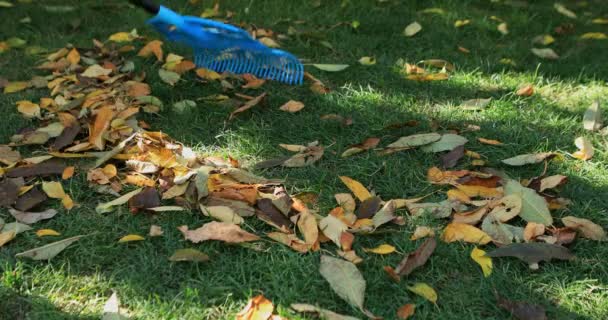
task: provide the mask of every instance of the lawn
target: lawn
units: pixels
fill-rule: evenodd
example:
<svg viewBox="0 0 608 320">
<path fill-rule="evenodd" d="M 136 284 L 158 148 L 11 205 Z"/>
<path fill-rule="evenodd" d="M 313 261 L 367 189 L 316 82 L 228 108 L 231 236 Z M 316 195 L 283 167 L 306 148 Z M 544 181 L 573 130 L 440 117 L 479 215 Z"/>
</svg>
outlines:
<svg viewBox="0 0 608 320">
<path fill-rule="evenodd" d="M 416 149 L 383 156 L 373 151 L 344 159 L 339 155 L 350 146 L 371 137 L 381 138 L 381 147 L 405 135 L 434 131 L 463 130 L 474 124 L 481 130 L 461 132 L 468 140 L 467 149 L 480 153 L 490 166 L 504 171 L 513 178 L 528 179 L 543 174 L 543 164 L 509 167 L 499 160 L 526 153 L 557 152 L 564 155 L 549 162 L 547 174 L 568 175 L 568 183 L 560 188 L 560 195 L 573 201 L 567 209 L 552 212 L 555 219 L 570 215 L 587 218 L 602 226 L 608 226 L 608 138 L 582 129 L 583 112 L 597 99 L 605 111 L 608 104 L 607 63 L 608 40 L 580 40 L 585 32 L 608 32 L 608 25 L 591 23 L 597 17 L 608 18 L 608 9 L 603 0 L 562 1 L 579 16 L 574 20 L 555 11 L 553 1 L 426 1 L 370 0 L 318 1 L 235 0 L 220 2 L 220 11 L 234 11 L 233 20 L 286 34 L 291 26 L 302 32 L 281 42 L 283 47 L 309 63 L 350 64 L 345 71 L 329 73 L 306 66 L 307 70 L 333 90 L 324 96 L 311 92 L 308 85 L 290 86 L 270 81 L 260 89 L 237 89 L 242 93 L 254 96 L 268 91 L 266 102 L 230 121 L 226 121 L 233 108 L 200 101 L 195 109 L 179 114 L 168 108 L 157 115 L 142 115 L 144 121 L 201 153 L 235 157 L 249 167 L 262 160 L 288 155 L 278 144 L 306 144 L 315 140 L 327 148 L 324 157 L 311 167 L 253 170 L 257 175 L 284 180 L 288 193 L 311 192 L 319 194 L 319 212 L 324 215 L 335 206 L 334 193 L 348 192 L 338 176 L 353 177 L 385 199 L 412 198 L 434 193 L 426 201 L 444 200 L 447 188 L 430 184 L 425 177 L 428 169 L 439 164 L 439 156 Z M 114 290 L 135 319 L 232 319 L 251 297 L 261 293 L 275 303 L 281 316 L 291 319 L 307 319 L 289 309 L 290 303 L 309 303 L 363 319 L 364 315 L 338 297 L 319 273 L 320 254 L 335 255 L 335 245 L 323 245 L 320 252 L 301 254 L 264 237 L 262 252 L 218 242 L 188 243 L 176 227 L 185 225 L 195 228 L 211 220 L 197 212 L 132 215 L 125 206 L 110 214 L 97 214 L 94 209 L 99 202 L 112 200 L 111 196 L 94 194 L 87 186 L 86 175 L 82 172 L 63 186 L 80 206 L 34 226 L 58 230 L 66 237 L 92 233 L 47 263 L 14 258 L 15 254 L 51 241 L 26 232 L 0 249 L 0 319 L 99 319 L 105 302 Z M 402 254 L 376 255 L 361 250 L 389 242 L 401 253 L 411 253 L 421 242 L 408 240 L 417 225 L 444 226 L 447 221 L 425 217 L 410 220 L 406 210 L 396 211 L 407 218 L 405 226 L 391 226 L 376 234 L 356 237 L 355 250 L 365 260 L 358 267 L 367 281 L 366 308 L 387 319 L 395 319 L 396 309 L 407 303 L 417 304 L 415 319 L 508 319 L 510 314 L 497 306 L 494 291 L 513 300 L 522 300 L 545 306 L 549 319 L 608 319 L 608 249 L 604 243 L 580 238 L 569 247 L 577 259 L 544 263 L 536 272 L 517 259 L 494 259 L 494 273 L 486 279 L 469 256 L 474 244 L 440 242 L 428 263 L 398 284 L 390 280 L 382 266 L 399 264 Z M 126 1 L 47 1 L 14 1 L 14 8 L 0 8 L 0 41 L 16 36 L 52 52 L 67 45 L 90 48 L 93 39 L 106 40 L 110 34 L 135 28 L 144 36 L 160 37 L 143 24 L 147 15 L 127 6 Z M 169 106 L 184 99 L 196 99 L 223 92 L 218 84 L 202 84 L 192 74 L 172 88 L 157 76 L 159 64 L 150 59 L 134 58 L 137 70 L 146 71 L 153 94 Z M 0 144 L 7 143 L 12 135 L 30 123 L 16 111 L 15 102 L 48 96 L 48 89 L 39 89 L 0 95 Z M 394 65 L 400 59 L 411 63 L 432 58 L 448 60 L 457 67 L 446 81 L 419 82 L 406 79 Z M 25 81 L 42 72 L 33 68 L 41 62 L 41 56 L 24 54 L 24 49 L 12 49 L 0 54 L 0 77 Z M 542 59 L 531 53 L 533 37 L 552 33 L 557 41 L 549 46 L 561 56 L 557 61 Z M 195 247 L 212 257 L 207 263 L 172 263 L 166 259 L 178 248 Z M 213 6 L 213 1 L 164 1 L 179 13 L 196 15 Z M 407 284 L 424 281 L 435 288 L 439 297 L 437 307 L 406 290 Z M 573 140 L 581 135 L 591 139 L 596 153 L 588 162 L 567 155 L 576 151 Z M 151 224 L 161 225 L 165 236 L 128 244 L 116 243 L 124 234 L 147 234 Z M 489 108 L 476 112 L 458 108 L 463 100 L 492 97 Z M 302 101 L 306 108 L 292 115 L 277 108 L 289 99 Z M 350 127 L 318 119 L 329 113 L 353 118 Z M 273 228 L 251 217 L 246 228 L 262 235 Z M 424 28 L 413 37 L 402 36 L 404 27 L 417 20 Z M 536 89 L 531 97 L 516 96 L 515 91 L 528 82 Z M 191 57 L 189 49 L 166 43 L 164 50 Z M 417 120 L 419 126 L 385 129 L 389 124 Z M 363 56 L 375 56 L 377 64 L 365 67 L 357 62 Z M 478 143 L 477 138 L 498 139 L 505 145 L 491 146 Z M 494 15 L 508 24 L 508 35 L 499 33 Z M 50 12 L 44 5 L 76 7 L 68 12 Z M 470 25 L 454 28 L 457 19 L 471 19 Z M 456 168 L 472 168 L 465 157 Z M 443 14 L 424 12 L 428 8 L 443 8 Z M 5 209 L 0 210 L 1 219 L 13 221 Z M 24 154 L 38 150 L 34 147 L 20 149 Z M 556 26 L 570 31 L 556 35 Z M 457 47 L 467 48 L 471 53 L 462 53 Z M 361 24 L 355 29 L 351 24 L 355 20 Z M 30 23 L 18 22 L 28 16 Z"/>
</svg>

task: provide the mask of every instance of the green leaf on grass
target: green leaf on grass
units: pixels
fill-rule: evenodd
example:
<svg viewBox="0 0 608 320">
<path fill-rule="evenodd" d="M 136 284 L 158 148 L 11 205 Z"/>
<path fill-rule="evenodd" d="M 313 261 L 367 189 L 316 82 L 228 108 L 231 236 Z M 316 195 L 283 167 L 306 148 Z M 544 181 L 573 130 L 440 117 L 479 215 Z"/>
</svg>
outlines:
<svg viewBox="0 0 608 320">
<path fill-rule="evenodd" d="M 466 144 L 469 141 L 466 138 L 456 134 L 443 134 L 439 140 L 429 145 L 422 148 L 423 151 L 427 152 L 431 152 L 435 153 L 445 151 L 450 151 L 459 146 Z"/>
<path fill-rule="evenodd" d="M 504 187 L 505 197 L 516 193 L 522 200 L 522 208 L 519 214 L 521 218 L 529 222 L 534 222 L 543 224 L 547 226 L 552 225 L 553 221 L 550 211 L 549 212 L 547 201 L 541 196 L 537 194 L 535 190 L 524 187 L 517 181 L 509 179 Z"/>
</svg>

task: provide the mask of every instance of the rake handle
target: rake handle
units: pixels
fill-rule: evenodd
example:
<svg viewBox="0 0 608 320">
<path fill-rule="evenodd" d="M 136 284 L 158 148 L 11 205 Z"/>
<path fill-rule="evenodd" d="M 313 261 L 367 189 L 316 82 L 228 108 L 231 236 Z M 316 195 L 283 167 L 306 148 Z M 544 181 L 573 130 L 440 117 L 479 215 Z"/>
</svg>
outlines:
<svg viewBox="0 0 608 320">
<path fill-rule="evenodd" d="M 160 5 L 156 3 L 152 0 L 129 0 L 129 2 L 138 7 L 142 8 L 152 15 L 157 15 L 160 9 Z"/>
</svg>

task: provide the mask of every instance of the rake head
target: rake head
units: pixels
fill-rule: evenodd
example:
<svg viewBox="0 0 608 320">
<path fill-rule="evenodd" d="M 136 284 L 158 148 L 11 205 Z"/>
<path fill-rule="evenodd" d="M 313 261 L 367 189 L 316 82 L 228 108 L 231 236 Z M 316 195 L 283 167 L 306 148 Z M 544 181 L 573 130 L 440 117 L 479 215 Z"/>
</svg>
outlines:
<svg viewBox="0 0 608 320">
<path fill-rule="evenodd" d="M 207 19 L 180 15 L 160 5 L 160 9 L 155 17 L 148 21 L 158 32 L 163 34 L 167 39 L 187 44 L 194 49 L 195 64 L 199 67 L 210 69 L 220 73 L 226 71 L 238 74 L 252 74 L 259 78 L 275 80 L 289 84 L 302 84 L 304 76 L 304 68 L 300 61 L 294 56 L 287 52 L 267 47 L 250 36 L 246 31 L 231 25 L 222 23 Z"/>
</svg>

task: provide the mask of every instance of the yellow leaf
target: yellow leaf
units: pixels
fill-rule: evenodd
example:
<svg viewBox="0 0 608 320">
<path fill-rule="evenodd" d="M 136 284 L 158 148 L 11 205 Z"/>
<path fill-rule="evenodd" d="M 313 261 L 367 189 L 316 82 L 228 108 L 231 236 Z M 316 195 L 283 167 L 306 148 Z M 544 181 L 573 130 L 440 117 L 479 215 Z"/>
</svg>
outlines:
<svg viewBox="0 0 608 320">
<path fill-rule="evenodd" d="M 81 57 L 79 53 L 76 48 L 73 48 L 66 57 L 68 62 L 72 65 L 77 65 L 80 61 Z"/>
<path fill-rule="evenodd" d="M 42 184 L 42 188 L 45 193 L 46 193 L 48 197 L 56 199 L 63 199 L 66 195 L 62 186 L 60 182 L 43 182 Z"/>
<path fill-rule="evenodd" d="M 259 296 L 254 297 L 249 300 L 247 305 L 235 316 L 235 320 L 267 320 L 271 318 L 273 313 L 274 309 L 273 303 L 262 295 L 257 295 Z"/>
<path fill-rule="evenodd" d="M 69 179 L 73 176 L 75 171 L 75 167 L 74 166 L 70 166 L 65 168 L 62 174 L 62 179 L 65 180 Z"/>
<path fill-rule="evenodd" d="M 417 81 L 434 81 L 447 80 L 449 77 L 447 73 L 440 72 L 440 73 L 415 74 L 413 74 L 407 75 L 407 79 Z"/>
<path fill-rule="evenodd" d="M 377 64 L 376 63 L 376 59 L 373 57 L 371 57 L 365 56 L 359 59 L 359 63 L 365 66 L 369 66 Z"/>
<path fill-rule="evenodd" d="M 145 240 L 145 238 L 139 235 L 135 234 L 130 234 L 121 238 L 118 242 L 121 243 L 136 241 L 141 241 Z"/>
<path fill-rule="evenodd" d="M 587 160 L 591 159 L 594 154 L 594 149 L 592 144 L 590 140 L 585 137 L 579 137 L 575 139 L 575 143 L 576 147 L 580 150 L 572 154 L 572 156 L 578 159 L 586 161 Z"/>
<path fill-rule="evenodd" d="M 41 116 L 41 110 L 38 104 L 35 104 L 29 101 L 23 100 L 17 102 L 17 108 L 20 113 L 25 117 L 29 119 L 34 118 L 40 118 Z"/>
<path fill-rule="evenodd" d="M 497 198 L 500 197 L 504 194 L 502 188 L 492 188 L 476 185 L 463 185 L 459 184 L 455 186 L 469 197 Z"/>
<path fill-rule="evenodd" d="M 502 145 L 503 143 L 497 140 L 482 138 L 478 138 L 478 141 L 483 144 L 492 145 Z"/>
<path fill-rule="evenodd" d="M 471 21 L 468 19 L 464 19 L 462 20 L 456 20 L 454 24 L 454 27 L 459 28 L 467 25 L 470 24 Z"/>
<path fill-rule="evenodd" d="M 592 23 L 597 24 L 608 24 L 608 19 L 602 18 L 597 18 L 592 20 Z"/>
<path fill-rule="evenodd" d="M 153 40 L 149 42 L 138 52 L 138 56 L 144 57 L 148 57 L 152 54 L 154 54 L 159 62 L 163 60 L 163 52 L 162 48 L 163 42 L 158 40 Z"/>
<path fill-rule="evenodd" d="M 430 301 L 435 304 L 436 304 L 438 297 L 436 292 L 432 287 L 425 283 L 415 283 L 414 285 L 410 286 L 407 287 L 408 290 Z"/>
<path fill-rule="evenodd" d="M 29 87 L 29 82 L 10 82 L 4 87 L 4 91 L 2 91 L 6 94 L 9 93 L 13 93 L 21 91 Z"/>
<path fill-rule="evenodd" d="M 605 33 L 599 32 L 589 32 L 591 33 L 586 33 L 580 36 L 581 39 L 588 39 L 601 40 L 608 39 L 608 37 Z"/>
<path fill-rule="evenodd" d="M 364 201 L 367 199 L 372 197 L 371 193 L 359 182 L 349 177 L 345 176 L 339 176 L 342 181 L 360 201 Z"/>
<path fill-rule="evenodd" d="M 114 116 L 114 112 L 111 106 L 106 106 L 99 109 L 96 116 L 93 124 L 90 129 L 88 142 L 93 145 L 99 150 L 103 150 L 105 145 L 105 141 L 103 136 L 109 128 L 111 120 Z"/>
<path fill-rule="evenodd" d="M 198 76 L 204 79 L 209 80 L 216 80 L 221 79 L 221 75 L 215 71 L 203 68 L 200 68 L 195 71 Z"/>
<path fill-rule="evenodd" d="M 117 174 L 117 167 L 112 164 L 108 164 L 101 170 L 105 176 L 109 179 L 110 179 L 116 176 Z"/>
<path fill-rule="evenodd" d="M 56 231 L 52 229 L 41 229 L 35 232 L 38 237 L 51 236 L 57 236 L 62 235 Z"/>
<path fill-rule="evenodd" d="M 497 27 L 497 29 L 501 34 L 506 35 L 509 33 L 508 28 L 508 27 L 507 23 L 503 22 L 504 23 L 500 23 Z"/>
<path fill-rule="evenodd" d="M 5 244 L 14 239 L 16 235 L 16 231 L 13 230 L 9 231 L 0 233 L 0 247 L 1 247 Z"/>
<path fill-rule="evenodd" d="M 258 39 L 258 41 L 270 48 L 279 48 L 280 46 L 276 41 L 271 38 L 267 37 L 263 37 L 263 38 Z"/>
<path fill-rule="evenodd" d="M 434 236 L 434 230 L 429 227 L 425 226 L 417 226 L 413 234 L 410 238 L 410 240 L 415 240 L 430 236 Z"/>
<path fill-rule="evenodd" d="M 479 264 L 482 269 L 484 276 L 485 277 L 487 277 L 491 274 L 492 270 L 492 262 L 491 257 L 487 256 L 486 257 L 486 252 L 476 247 L 472 250 L 470 256 L 475 262 Z"/>
<path fill-rule="evenodd" d="M 369 252 L 383 255 L 392 253 L 396 251 L 396 248 L 393 246 L 387 244 L 383 244 L 379 246 L 374 248 L 369 249 L 367 248 L 363 248 L 364 252 Z"/>
<path fill-rule="evenodd" d="M 66 194 L 63 198 L 61 198 L 62 203 L 64 207 L 68 210 L 70 210 L 74 207 L 74 203 L 70 196 Z"/>
<path fill-rule="evenodd" d="M 109 37 L 109 41 L 120 42 L 130 42 L 137 38 L 137 34 L 136 30 L 131 31 L 130 33 L 126 32 L 120 32 L 113 34 Z"/>
<path fill-rule="evenodd" d="M 463 241 L 471 243 L 486 244 L 492 240 L 490 236 L 483 231 L 473 226 L 467 224 L 461 223 L 451 223 L 446 226 L 441 237 L 443 241 L 448 243 L 458 241 Z"/>
<path fill-rule="evenodd" d="M 448 199 L 452 200 L 456 200 L 462 203 L 471 203 L 471 199 L 467 194 L 460 190 L 456 189 L 452 189 L 447 192 Z"/>
</svg>

